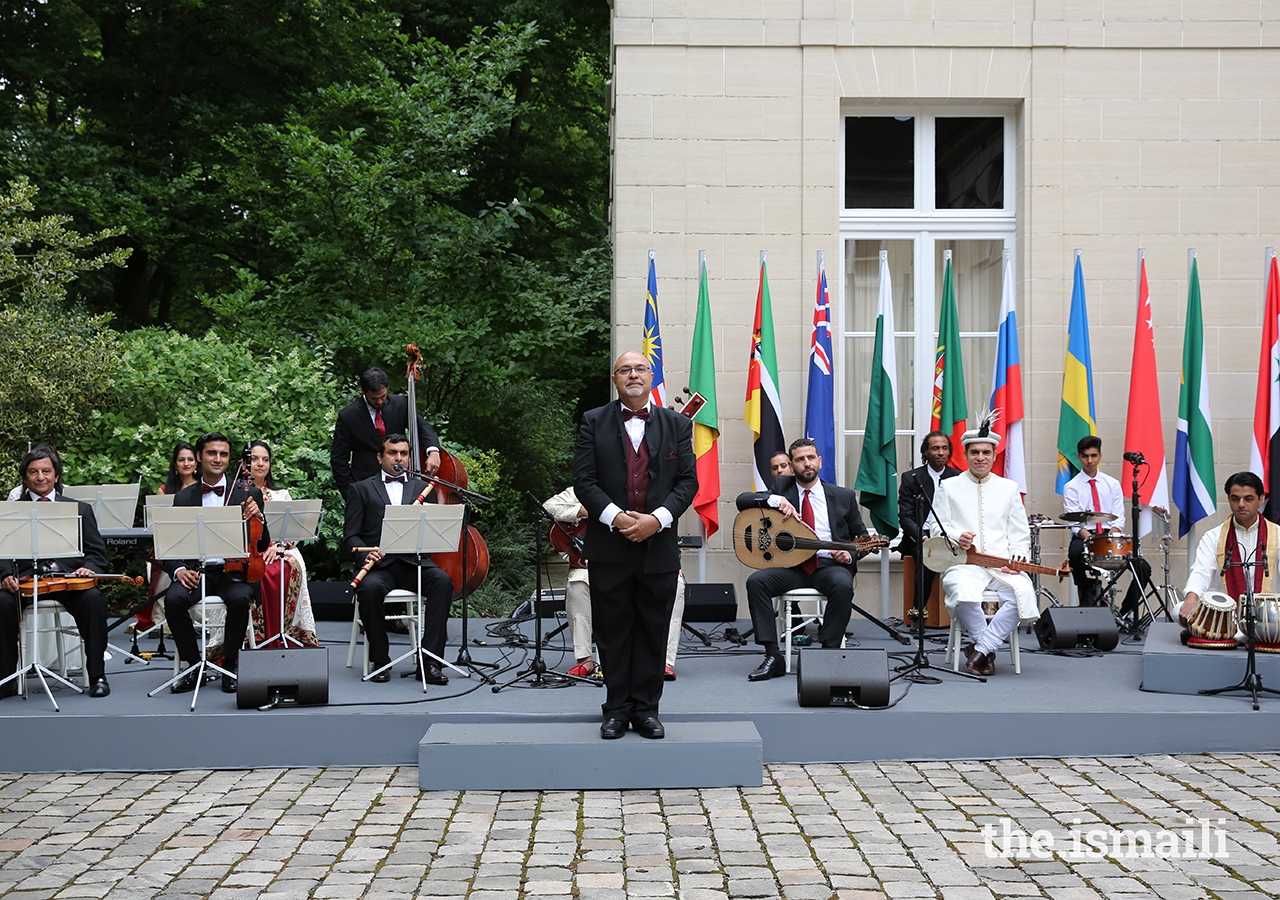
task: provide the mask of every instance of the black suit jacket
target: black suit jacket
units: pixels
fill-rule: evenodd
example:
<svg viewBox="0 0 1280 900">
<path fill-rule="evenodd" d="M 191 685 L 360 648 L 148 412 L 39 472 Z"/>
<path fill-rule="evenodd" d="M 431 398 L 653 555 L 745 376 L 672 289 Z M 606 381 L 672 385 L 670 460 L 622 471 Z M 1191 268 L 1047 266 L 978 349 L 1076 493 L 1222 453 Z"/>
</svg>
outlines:
<svg viewBox="0 0 1280 900">
<path fill-rule="evenodd" d="M 336 486 L 344 496 L 355 482 L 372 477 L 381 471 L 376 457 L 383 447 L 362 395 L 340 411 L 336 421 L 331 449 L 331 467 Z M 405 396 L 389 395 L 382 411 L 386 434 L 408 434 L 408 402 Z M 422 416 L 418 415 L 419 438 L 422 447 L 441 446 L 437 434 Z M 417 469 L 416 460 L 412 466 Z"/>
<path fill-rule="evenodd" d="M 855 491 L 820 481 L 826 500 L 829 523 L 833 541 L 850 542 L 858 538 L 868 538 L 868 532 L 861 518 Z M 771 494 L 783 496 L 799 511 L 801 506 L 800 489 L 794 476 L 780 476 L 768 492 L 745 492 L 738 496 L 736 503 L 738 510 L 769 507 L 768 499 Z M 857 567 L 857 555 L 853 554 L 848 568 L 856 575 Z"/>
<path fill-rule="evenodd" d="M 264 501 L 262 493 L 255 485 L 247 494 L 241 480 L 232 480 L 228 475 L 229 497 L 224 495 L 225 506 L 238 506 L 247 499 L 254 499 L 261 511 Z M 193 484 L 184 488 L 175 495 L 173 505 L 177 507 L 193 507 L 202 506 L 203 494 L 201 488 L 202 481 L 198 480 Z M 163 561 L 162 566 L 172 578 L 179 568 L 198 569 L 199 559 Z M 262 536 L 257 549 L 264 552 L 270 543 L 268 530 L 264 522 Z"/>
<path fill-rule="evenodd" d="M 579 501 L 588 510 L 588 523 L 584 541 L 587 558 L 593 562 L 622 563 L 633 543 L 598 519 L 611 502 L 625 511 L 628 507 L 628 469 L 623 441 L 629 441 L 624 430 L 620 403 L 615 401 L 584 413 L 580 428 L 574 463 L 574 488 Z M 680 565 L 676 524 L 697 493 L 696 461 L 693 449 L 691 420 L 671 410 L 652 405 L 644 439 L 650 454 L 647 513 L 664 506 L 673 515 L 673 525 L 656 533 L 645 542 L 644 571 L 654 573 L 676 571 Z"/>
<path fill-rule="evenodd" d="M 77 504 L 81 522 L 82 548 L 83 556 L 75 558 L 60 558 L 56 560 L 41 561 L 42 566 L 47 562 L 56 562 L 61 572 L 72 572 L 82 567 L 86 567 L 97 573 L 106 572 L 108 565 L 107 548 L 99 530 L 91 504 L 56 493 L 55 502 Z M 33 571 L 32 560 L 8 560 L 0 562 L 0 579 L 12 575 L 20 579 L 30 577 Z M 31 501 L 30 493 L 24 490 L 18 501 Z"/>
<path fill-rule="evenodd" d="M 921 493 L 926 499 L 924 514 L 926 522 L 932 519 L 929 507 L 933 500 L 934 492 L 934 484 L 926 465 L 908 470 L 900 478 L 898 497 L 900 527 L 903 534 L 898 550 L 904 557 L 915 554 L 922 530 L 922 523 L 916 521 L 915 500 Z M 947 479 L 960 474 L 960 470 L 946 465 L 941 474 L 941 479 Z"/>
<path fill-rule="evenodd" d="M 343 549 L 348 555 L 354 547 L 377 546 L 380 542 L 386 506 L 390 505 L 390 499 L 383 482 L 381 469 L 378 475 L 355 482 L 348 491 L 344 522 Z M 403 488 L 401 505 L 410 505 L 427 486 L 426 482 L 410 478 Z M 357 570 L 363 566 L 367 554 L 350 557 L 355 559 Z"/>
</svg>

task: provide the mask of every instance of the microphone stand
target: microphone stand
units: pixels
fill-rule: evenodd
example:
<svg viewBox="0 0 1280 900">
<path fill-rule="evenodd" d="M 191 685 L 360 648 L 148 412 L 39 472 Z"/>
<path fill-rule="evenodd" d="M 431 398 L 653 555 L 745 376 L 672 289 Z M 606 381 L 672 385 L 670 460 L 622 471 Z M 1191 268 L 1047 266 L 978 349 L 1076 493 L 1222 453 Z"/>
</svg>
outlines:
<svg viewBox="0 0 1280 900">
<path fill-rule="evenodd" d="M 927 669 L 986 683 L 986 677 L 967 672 L 932 665 L 924 646 L 926 601 L 924 589 L 923 528 L 926 519 L 924 508 L 927 502 L 943 538 L 951 549 L 956 550 L 923 490 L 917 490 L 914 500 L 915 520 L 921 523 L 921 534 L 916 538 L 914 584 L 915 592 L 914 603 L 917 646 L 915 657 L 906 665 L 895 667 L 897 674 L 892 677 L 890 682 L 908 677 L 913 683 L 930 684 L 941 684 L 941 678 L 921 674 Z M 941 573 L 936 573 L 937 578 L 941 578 Z"/>
<path fill-rule="evenodd" d="M 1132 620 L 1125 628 L 1126 632 L 1135 636 L 1134 641 L 1141 641 L 1149 625 L 1155 621 L 1157 612 L 1162 612 L 1169 621 L 1169 613 L 1163 597 L 1155 588 L 1149 576 L 1145 579 L 1140 576 L 1136 561 L 1141 558 L 1140 516 L 1141 512 L 1138 473 L 1140 467 L 1148 464 L 1140 453 L 1126 453 L 1125 458 L 1132 466 L 1131 492 L 1132 552 L 1126 557 L 1125 566 L 1114 573 L 1103 588 L 1103 593 L 1110 589 L 1124 572 L 1129 572 L 1141 598 L 1141 606 L 1145 608 L 1145 613 L 1140 614 L 1140 605 L 1136 600 L 1131 611 Z M 1148 592 L 1156 598 L 1159 607 L 1153 610 Z M 1125 614 L 1122 606 L 1121 619 Z"/>
<path fill-rule="evenodd" d="M 499 669 L 498 663 L 474 661 L 469 652 L 468 628 L 469 616 L 469 592 L 467 588 L 467 552 L 469 545 L 469 527 L 470 505 L 473 501 L 491 502 L 492 498 L 437 477 L 409 468 L 405 471 L 410 475 L 457 493 L 462 499 L 463 512 L 462 525 L 462 535 L 459 551 L 461 555 L 462 608 L 461 623 L 461 640 L 459 652 L 454 665 L 471 670 L 487 683 L 492 683 L 493 679 L 480 669 L 485 668 Z M 418 664 L 422 664 L 419 657 Z"/>
<path fill-rule="evenodd" d="M 543 654 L 542 617 L 540 607 L 542 600 L 542 569 L 543 551 L 541 522 L 556 522 L 546 511 L 541 502 L 530 490 L 525 493 L 534 503 L 533 523 L 536 549 L 534 558 L 535 572 L 535 597 L 532 610 L 535 621 L 535 652 L 528 668 L 506 682 L 493 685 L 491 689 L 495 694 L 507 687 L 527 680 L 529 687 L 538 688 L 561 687 L 575 682 L 592 684 L 597 687 L 604 687 L 603 682 L 599 679 L 549 672 Z"/>
<path fill-rule="evenodd" d="M 1265 552 L 1258 553 L 1267 549 L 1260 543 L 1251 556 L 1261 556 L 1261 561 L 1242 561 L 1238 563 L 1226 562 L 1221 570 L 1223 575 L 1228 568 L 1240 568 L 1245 570 L 1246 594 L 1241 598 L 1243 617 L 1242 625 L 1246 639 L 1246 668 L 1242 680 L 1234 685 L 1219 688 L 1199 690 L 1200 695 L 1214 695 L 1245 690 L 1251 694 L 1253 710 L 1259 710 L 1259 692 L 1280 694 L 1280 690 L 1263 686 L 1261 676 L 1256 669 L 1256 621 L 1254 605 L 1253 570 L 1259 567 L 1263 568 L 1264 575 L 1268 573 L 1268 565 Z M 1232 527 L 1229 519 L 1227 527 Z"/>
</svg>

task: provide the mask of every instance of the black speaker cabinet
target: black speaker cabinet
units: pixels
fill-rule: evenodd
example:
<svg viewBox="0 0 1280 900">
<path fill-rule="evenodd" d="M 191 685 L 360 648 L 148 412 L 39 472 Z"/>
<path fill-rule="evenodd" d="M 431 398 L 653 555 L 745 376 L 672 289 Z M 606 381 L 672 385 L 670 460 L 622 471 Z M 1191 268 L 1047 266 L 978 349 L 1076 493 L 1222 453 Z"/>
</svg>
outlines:
<svg viewBox="0 0 1280 900">
<path fill-rule="evenodd" d="M 1097 607 L 1051 607 L 1041 614 L 1035 625 L 1035 631 L 1041 648 L 1048 650 L 1068 649 L 1086 644 L 1099 651 L 1112 651 L 1119 643 L 1119 632 L 1111 609 L 1105 606 Z"/>
<path fill-rule="evenodd" d="M 847 650 L 837 649 L 807 648 L 799 650 L 796 666 L 798 703 L 801 707 L 852 706 L 886 707 L 889 702 L 889 678 L 887 654 L 884 648 Z"/>
<path fill-rule="evenodd" d="M 698 583 L 686 582 L 684 622 L 696 622 L 713 623 L 732 622 L 737 619 L 737 604 L 734 583 Z"/>
<path fill-rule="evenodd" d="M 239 658 L 237 689 L 237 707 L 243 709 L 260 707 L 274 702 L 283 705 L 304 705 L 327 704 L 329 699 L 328 648 L 303 648 L 299 649 L 259 649 L 242 651 Z"/>
</svg>

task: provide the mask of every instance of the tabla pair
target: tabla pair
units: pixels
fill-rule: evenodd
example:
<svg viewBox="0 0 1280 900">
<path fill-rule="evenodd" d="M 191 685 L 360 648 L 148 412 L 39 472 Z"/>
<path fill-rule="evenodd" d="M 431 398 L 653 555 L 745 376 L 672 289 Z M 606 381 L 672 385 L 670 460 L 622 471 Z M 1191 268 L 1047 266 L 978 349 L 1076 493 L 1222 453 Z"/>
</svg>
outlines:
<svg viewBox="0 0 1280 900">
<path fill-rule="evenodd" d="M 1239 602 L 1223 592 L 1209 591 L 1200 597 L 1189 613 L 1183 639 L 1186 646 L 1204 649 L 1233 649 L 1246 640 L 1240 625 Z M 1280 593 L 1256 593 L 1254 597 L 1256 649 L 1263 652 L 1280 653 Z"/>
</svg>

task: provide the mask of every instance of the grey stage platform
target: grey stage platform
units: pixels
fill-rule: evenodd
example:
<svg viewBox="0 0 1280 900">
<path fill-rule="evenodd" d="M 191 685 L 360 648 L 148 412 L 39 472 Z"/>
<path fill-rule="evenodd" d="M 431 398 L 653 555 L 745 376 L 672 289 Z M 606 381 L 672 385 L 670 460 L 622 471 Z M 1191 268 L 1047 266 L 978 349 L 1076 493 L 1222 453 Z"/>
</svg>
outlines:
<svg viewBox="0 0 1280 900">
<path fill-rule="evenodd" d="M 876 711 L 799 708 L 794 675 L 752 685 L 745 677 L 759 661 L 757 647 L 697 649 L 687 643 L 677 664 L 678 680 L 666 686 L 661 712 L 671 743 L 697 723 L 751 722 L 760 737 L 764 762 L 793 762 L 1083 756 L 1214 751 L 1280 751 L 1280 698 L 1266 697 L 1256 713 L 1245 696 L 1200 697 L 1139 690 L 1144 676 L 1141 645 L 1122 643 L 1118 650 L 1095 658 L 1037 653 L 1034 639 L 1023 636 L 1022 675 L 1014 675 L 1004 650 L 997 657 L 998 674 L 984 684 L 942 675 L 942 685 L 893 685 L 894 708 Z M 603 690 L 589 685 L 539 690 L 516 686 L 495 695 L 487 685 L 451 674 L 451 684 L 424 692 L 416 682 L 398 677 L 384 685 L 360 683 L 355 670 L 345 668 L 347 624 L 320 622 L 321 637 L 330 648 L 330 705 L 269 711 L 237 710 L 234 696 L 203 690 L 197 711 L 188 713 L 189 695 L 144 695 L 169 677 L 170 668 L 108 663 L 113 696 L 98 701 L 63 690 L 57 695 L 64 711 L 56 714 L 43 694 L 0 700 L 0 729 L 6 738 L 0 768 L 10 771 L 160 771 L 176 769 L 429 764 L 434 751 L 420 758 L 420 742 L 433 724 L 484 724 L 500 730 L 521 724 L 598 727 Z M 508 679 L 528 664 L 524 648 L 503 647 L 475 621 L 470 634 L 489 643 L 471 648 L 474 657 L 512 666 Z M 883 648 L 904 658 L 913 650 L 888 641 L 875 627 L 855 618 L 851 645 Z M 546 662 L 555 671 L 571 666 L 571 653 L 552 652 Z M 459 622 L 451 622 L 450 660 L 456 656 Z M 940 665 L 943 646 L 934 643 L 932 657 Z M 650 741 L 639 750 L 657 752 Z"/>
<path fill-rule="evenodd" d="M 1237 683 L 1242 679 L 1247 662 L 1246 651 L 1242 648 L 1231 650 L 1207 650 L 1184 647 L 1180 639 L 1181 627 L 1176 623 L 1156 622 L 1150 629 L 1143 656 L 1142 685 L 1145 690 L 1181 694 L 1197 694 L 1200 690 L 1217 688 Z M 1280 655 L 1256 651 L 1256 668 L 1264 686 L 1280 689 Z"/>
</svg>

